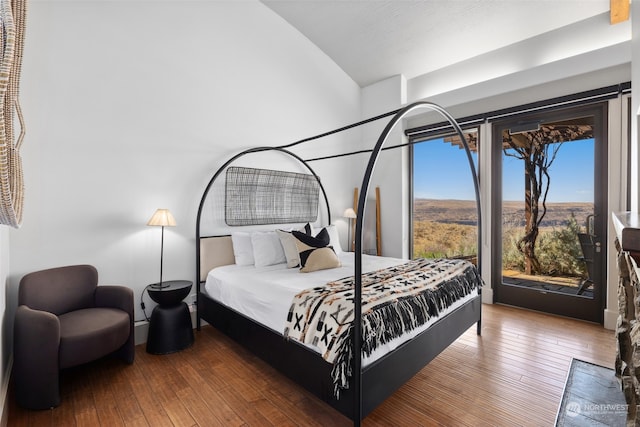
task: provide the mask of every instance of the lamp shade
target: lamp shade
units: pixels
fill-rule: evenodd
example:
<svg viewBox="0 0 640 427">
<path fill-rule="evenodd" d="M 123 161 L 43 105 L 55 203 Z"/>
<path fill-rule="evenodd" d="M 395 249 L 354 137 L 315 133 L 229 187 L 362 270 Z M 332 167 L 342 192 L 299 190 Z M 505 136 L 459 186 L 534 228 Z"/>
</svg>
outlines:
<svg viewBox="0 0 640 427">
<path fill-rule="evenodd" d="M 177 226 L 176 222 L 171 212 L 167 209 L 157 209 L 147 224 L 149 226 Z"/>
<path fill-rule="evenodd" d="M 349 208 L 345 210 L 343 214 L 343 217 L 352 219 L 357 218 L 357 216 L 353 208 Z"/>
</svg>

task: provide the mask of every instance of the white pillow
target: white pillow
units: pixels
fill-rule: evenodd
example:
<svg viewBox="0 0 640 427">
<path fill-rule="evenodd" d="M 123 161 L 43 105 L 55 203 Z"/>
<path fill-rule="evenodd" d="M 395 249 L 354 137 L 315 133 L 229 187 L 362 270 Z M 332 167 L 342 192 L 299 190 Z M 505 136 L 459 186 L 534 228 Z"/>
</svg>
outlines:
<svg viewBox="0 0 640 427">
<path fill-rule="evenodd" d="M 254 262 L 253 248 L 251 238 L 251 234 L 247 232 L 233 232 L 231 235 L 234 254 L 236 264 L 242 266 L 253 265 L 255 261 Z"/>
<path fill-rule="evenodd" d="M 285 255 L 288 268 L 292 268 L 299 267 L 300 263 L 300 259 L 295 237 L 291 233 L 292 229 L 288 230 L 276 230 L 278 236 L 280 240 Z M 312 235 L 313 227 L 308 223 L 296 231 Z"/>
<path fill-rule="evenodd" d="M 299 253 L 296 244 L 296 239 L 291 232 L 287 231 L 280 230 L 276 230 L 277 236 L 279 237 L 280 241 L 286 260 L 288 268 L 294 268 L 299 266 L 300 262 Z"/>
<path fill-rule="evenodd" d="M 330 237 L 330 241 L 329 246 L 332 246 L 336 254 L 339 254 L 343 252 L 343 250 L 341 247 L 338 231 L 336 226 L 334 225 L 330 225 L 326 227 L 324 228 L 326 228 L 328 232 Z"/>
<path fill-rule="evenodd" d="M 273 231 L 267 232 L 253 232 L 251 235 L 251 242 L 253 249 L 253 255 L 255 266 L 260 267 L 284 263 L 287 261 L 283 247 L 277 234 Z"/>
</svg>

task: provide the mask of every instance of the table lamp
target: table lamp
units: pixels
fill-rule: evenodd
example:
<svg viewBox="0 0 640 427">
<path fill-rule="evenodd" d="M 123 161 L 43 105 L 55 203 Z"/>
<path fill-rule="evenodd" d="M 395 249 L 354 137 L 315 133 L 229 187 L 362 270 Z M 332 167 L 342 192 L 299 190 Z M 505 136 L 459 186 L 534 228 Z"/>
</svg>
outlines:
<svg viewBox="0 0 640 427">
<path fill-rule="evenodd" d="M 161 237 L 161 249 L 160 272 L 160 279 L 159 283 L 153 284 L 149 286 L 156 289 L 161 288 L 168 286 L 169 285 L 163 285 L 162 276 L 163 278 L 163 252 L 164 230 L 164 226 L 176 226 L 176 222 L 173 216 L 168 209 L 157 209 L 151 218 L 147 223 L 148 226 L 161 226 L 162 230 Z"/>
</svg>

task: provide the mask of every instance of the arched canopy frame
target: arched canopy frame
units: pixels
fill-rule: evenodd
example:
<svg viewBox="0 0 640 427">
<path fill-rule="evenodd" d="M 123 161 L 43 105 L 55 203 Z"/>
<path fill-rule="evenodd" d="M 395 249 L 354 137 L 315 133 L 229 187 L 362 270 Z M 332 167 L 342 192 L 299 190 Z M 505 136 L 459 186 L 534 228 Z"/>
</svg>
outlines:
<svg viewBox="0 0 640 427">
<path fill-rule="evenodd" d="M 353 368 L 353 409 L 352 418 L 355 425 L 360 426 L 363 414 L 362 363 L 362 275 L 363 228 L 366 211 L 366 201 L 372 176 L 381 151 L 403 147 L 415 143 L 411 142 L 404 144 L 384 147 L 386 140 L 398 123 L 415 110 L 428 109 L 441 114 L 451 125 L 460 139 L 466 154 L 472 177 L 476 201 L 478 236 L 478 270 L 481 266 L 481 229 L 482 219 L 478 178 L 470 147 L 460 126 L 448 112 L 434 103 L 419 101 L 393 111 L 338 129 L 286 145 L 250 148 L 235 155 L 225 162 L 212 177 L 203 193 L 198 210 L 196 224 L 196 242 L 200 242 L 201 236 L 200 230 L 203 209 L 209 192 L 217 178 L 235 161 L 248 154 L 271 151 L 281 152 L 299 161 L 317 180 L 325 200 L 329 225 L 331 221 L 331 214 L 327 194 L 318 176 L 308 162 L 371 152 L 359 191 L 357 211 L 363 214 L 357 216 L 354 235 L 355 243 L 354 289 Z M 393 116 L 380 135 L 373 149 L 311 159 L 304 159 L 288 150 L 295 146 L 380 119 L 389 116 Z M 197 298 L 200 299 L 200 245 L 196 243 L 196 282 L 198 289 Z M 200 316 L 197 315 L 197 325 L 200 329 Z M 481 324 L 478 319 L 478 332 Z"/>
<path fill-rule="evenodd" d="M 305 169 L 309 171 L 314 177 L 318 183 L 320 189 L 325 202 L 328 224 L 331 224 L 331 213 L 328 198 L 325 190 L 320 178 L 304 159 L 292 152 L 282 147 L 261 146 L 248 149 L 236 154 L 226 161 L 214 174 L 208 183 L 204 191 L 199 204 L 196 221 L 196 242 L 199 242 L 201 237 L 201 222 L 203 209 L 210 191 L 214 183 L 225 170 L 232 164 L 239 159 L 249 154 L 262 152 L 275 151 L 285 154 L 293 158 L 303 165 Z M 200 288 L 200 247 L 198 243 L 196 246 L 196 281 L 198 290 L 196 298 L 199 298 Z M 198 326 L 200 321 L 198 317 Z"/>
<path fill-rule="evenodd" d="M 355 425 L 359 425 L 362 418 L 362 358 L 361 354 L 362 342 L 362 309 L 361 305 L 362 295 L 362 245 L 364 218 L 366 214 L 366 203 L 370 182 L 380 153 L 390 133 L 403 118 L 415 110 L 426 108 L 440 113 L 451 125 L 462 142 L 464 147 L 471 172 L 475 194 L 478 219 L 478 230 L 481 230 L 481 211 L 479 187 L 477 174 L 471 151 L 461 127 L 449 113 L 437 104 L 424 101 L 420 101 L 408 105 L 398 111 L 387 124 L 375 145 L 370 156 L 360 188 L 357 210 L 361 214 L 356 217 L 355 237 L 354 300 L 354 335 L 353 339 L 354 347 L 353 355 L 354 359 L 354 392 L 356 397 L 355 402 L 354 415 Z M 478 269 L 481 264 L 481 233 L 478 231 Z"/>
</svg>

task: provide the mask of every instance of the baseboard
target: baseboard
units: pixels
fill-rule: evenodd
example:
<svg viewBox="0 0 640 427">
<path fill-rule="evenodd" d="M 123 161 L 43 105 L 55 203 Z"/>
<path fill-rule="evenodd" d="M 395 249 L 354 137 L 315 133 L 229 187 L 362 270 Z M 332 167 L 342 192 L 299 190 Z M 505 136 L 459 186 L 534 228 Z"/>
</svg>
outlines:
<svg viewBox="0 0 640 427">
<path fill-rule="evenodd" d="M 485 304 L 493 304 L 493 290 L 491 287 L 487 286 L 483 286 L 482 289 L 482 303 Z"/>
<path fill-rule="evenodd" d="M 616 330 L 617 325 L 617 321 L 619 314 L 617 310 L 615 310 L 605 309 L 604 314 L 604 328 L 610 330 Z"/>
<path fill-rule="evenodd" d="M 145 343 L 147 339 L 148 333 L 148 321 L 139 321 L 134 323 L 134 328 L 135 344 L 136 346 Z"/>
<path fill-rule="evenodd" d="M 7 365 L 6 371 L 5 371 L 3 376 L 3 380 L 0 392 L 0 397 L 2 400 L 2 405 L 0 417 L 0 427 L 6 427 L 8 424 L 9 400 L 9 387 L 12 369 L 13 361 L 13 355 L 10 355 Z"/>
</svg>

